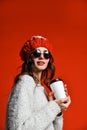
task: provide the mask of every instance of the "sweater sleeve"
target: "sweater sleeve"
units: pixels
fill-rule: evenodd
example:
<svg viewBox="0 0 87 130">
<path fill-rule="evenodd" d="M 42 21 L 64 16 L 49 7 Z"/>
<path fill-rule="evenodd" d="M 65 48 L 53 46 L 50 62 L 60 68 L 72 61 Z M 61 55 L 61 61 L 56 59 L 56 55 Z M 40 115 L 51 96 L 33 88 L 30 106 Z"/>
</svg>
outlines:
<svg viewBox="0 0 87 130">
<path fill-rule="evenodd" d="M 50 124 L 51 123 L 55 120 L 56 116 L 60 111 L 60 107 L 57 105 L 55 101 L 51 101 L 46 104 L 41 110 L 36 113 L 33 108 L 32 106 L 34 98 L 33 93 L 34 88 L 34 84 L 33 81 L 31 86 L 31 82 L 28 81 L 23 79 L 24 80 L 22 80 L 15 86 L 13 91 L 10 96 L 7 110 L 7 130 L 9 129 L 10 130 L 30 130 L 28 129 L 33 130 L 45 130 Z M 27 91 L 27 89 L 26 89 L 27 85 L 29 86 Z"/>
<path fill-rule="evenodd" d="M 57 116 L 54 122 L 54 126 L 55 130 L 62 130 L 63 128 L 63 115 L 59 116 L 60 117 Z"/>
</svg>

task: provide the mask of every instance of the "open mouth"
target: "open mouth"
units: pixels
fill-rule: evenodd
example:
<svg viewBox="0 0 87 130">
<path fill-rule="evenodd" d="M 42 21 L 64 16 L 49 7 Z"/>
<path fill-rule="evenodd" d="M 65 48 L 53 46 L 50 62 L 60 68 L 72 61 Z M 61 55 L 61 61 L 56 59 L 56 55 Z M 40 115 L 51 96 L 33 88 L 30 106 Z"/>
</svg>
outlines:
<svg viewBox="0 0 87 130">
<path fill-rule="evenodd" d="M 42 66 L 46 63 L 42 61 L 38 61 L 37 64 L 41 66 Z"/>
</svg>

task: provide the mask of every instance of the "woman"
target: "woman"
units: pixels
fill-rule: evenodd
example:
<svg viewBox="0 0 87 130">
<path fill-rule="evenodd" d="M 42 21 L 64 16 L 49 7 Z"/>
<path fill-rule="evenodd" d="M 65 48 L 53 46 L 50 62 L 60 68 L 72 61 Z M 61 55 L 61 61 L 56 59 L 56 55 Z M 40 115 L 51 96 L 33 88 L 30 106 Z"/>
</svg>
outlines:
<svg viewBox="0 0 87 130">
<path fill-rule="evenodd" d="M 54 62 L 52 54 L 52 48 L 48 40 L 45 38 L 41 36 L 34 36 L 26 42 L 23 46 L 20 52 L 20 55 L 23 61 L 22 69 L 20 74 L 17 76 L 16 76 L 13 88 L 10 94 L 7 107 L 6 124 L 6 130 L 62 130 L 63 124 L 63 118 L 62 114 L 69 106 L 71 101 L 69 96 L 63 99 L 54 99 L 53 94 L 53 92 L 50 92 L 48 96 L 45 88 L 48 87 L 49 89 L 49 85 L 54 76 L 55 72 L 55 68 L 53 62 Z"/>
</svg>

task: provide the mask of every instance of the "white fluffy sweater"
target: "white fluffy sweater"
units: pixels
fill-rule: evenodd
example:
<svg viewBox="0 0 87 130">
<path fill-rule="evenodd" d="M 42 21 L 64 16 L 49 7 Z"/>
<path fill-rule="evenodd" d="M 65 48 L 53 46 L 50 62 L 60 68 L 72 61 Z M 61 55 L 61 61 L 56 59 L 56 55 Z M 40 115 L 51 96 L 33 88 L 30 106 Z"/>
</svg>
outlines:
<svg viewBox="0 0 87 130">
<path fill-rule="evenodd" d="M 35 81 L 34 80 L 31 76 L 27 75 L 22 75 L 21 77 L 20 75 L 20 80 L 15 84 L 10 94 L 8 101 L 7 109 L 6 122 L 6 130 L 62 130 L 63 122 L 63 117 L 61 116 L 58 117 L 57 114 L 60 113 L 60 108 L 55 101 L 48 101 L 45 92 L 44 87 L 39 84 L 36 85 Z"/>
</svg>

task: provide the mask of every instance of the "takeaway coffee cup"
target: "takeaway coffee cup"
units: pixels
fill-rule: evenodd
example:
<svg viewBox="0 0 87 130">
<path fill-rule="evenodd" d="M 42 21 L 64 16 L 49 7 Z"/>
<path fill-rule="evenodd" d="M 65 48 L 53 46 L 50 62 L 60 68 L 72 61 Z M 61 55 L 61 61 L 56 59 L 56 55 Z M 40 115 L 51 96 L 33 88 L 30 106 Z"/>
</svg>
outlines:
<svg viewBox="0 0 87 130">
<path fill-rule="evenodd" d="M 54 92 L 54 95 L 56 99 L 63 98 L 67 97 L 66 96 L 64 89 L 64 84 L 62 79 L 57 78 L 57 79 L 51 81 L 50 86 L 51 90 L 55 91 Z"/>
</svg>

